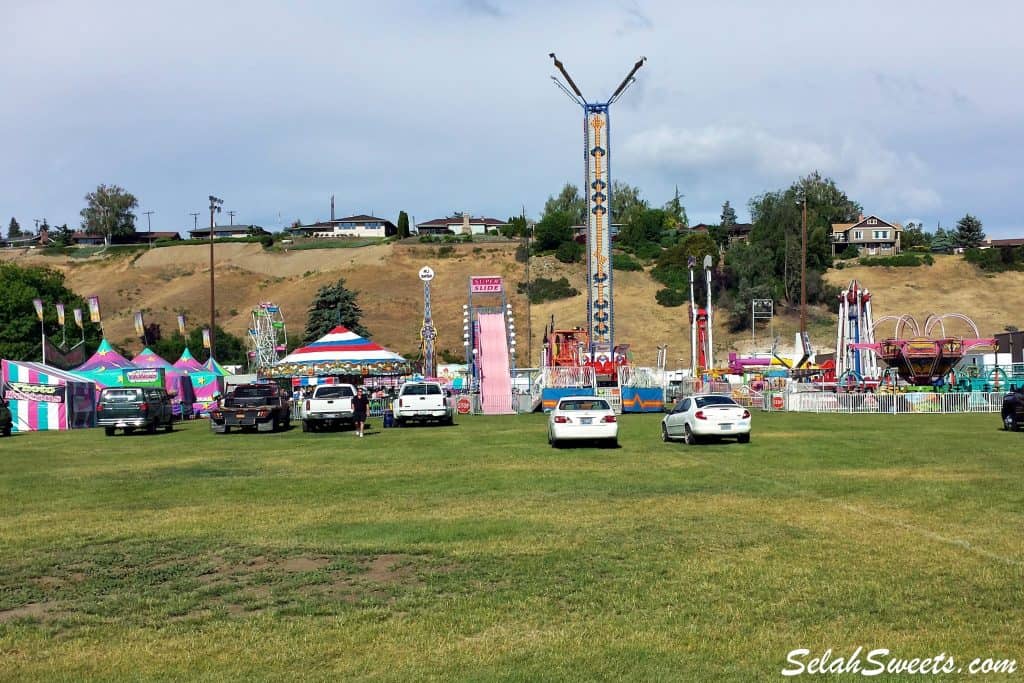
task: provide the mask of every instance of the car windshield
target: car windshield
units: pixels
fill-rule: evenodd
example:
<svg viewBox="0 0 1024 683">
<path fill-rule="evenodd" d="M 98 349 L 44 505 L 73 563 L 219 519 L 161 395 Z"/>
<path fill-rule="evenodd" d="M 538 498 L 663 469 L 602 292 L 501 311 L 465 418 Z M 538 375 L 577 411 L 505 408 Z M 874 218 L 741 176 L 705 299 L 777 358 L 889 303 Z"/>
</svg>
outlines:
<svg viewBox="0 0 1024 683">
<path fill-rule="evenodd" d="M 574 400 L 562 401 L 559 405 L 559 410 L 566 411 L 579 411 L 602 410 L 610 410 L 609 405 L 605 400 L 597 399 L 592 400 Z"/>
<path fill-rule="evenodd" d="M 708 396 L 704 397 L 699 397 L 695 399 L 696 408 L 702 408 L 710 406 L 722 405 L 727 406 L 738 406 L 738 404 L 731 398 L 723 396 Z"/>
<path fill-rule="evenodd" d="M 141 400 L 141 391 L 137 389 L 107 389 L 102 393 L 101 401 L 108 403 L 126 403 Z"/>
<path fill-rule="evenodd" d="M 233 391 L 234 398 L 253 398 L 273 396 L 274 394 L 274 387 L 268 386 L 240 386 Z"/>
<path fill-rule="evenodd" d="M 440 395 L 442 392 L 439 385 L 423 384 L 408 384 L 403 387 L 402 392 L 403 395 Z"/>
<path fill-rule="evenodd" d="M 316 398 L 328 399 L 333 398 L 339 398 L 352 397 L 353 393 L 351 387 L 345 386 L 326 386 L 319 389 L 316 394 Z"/>
</svg>

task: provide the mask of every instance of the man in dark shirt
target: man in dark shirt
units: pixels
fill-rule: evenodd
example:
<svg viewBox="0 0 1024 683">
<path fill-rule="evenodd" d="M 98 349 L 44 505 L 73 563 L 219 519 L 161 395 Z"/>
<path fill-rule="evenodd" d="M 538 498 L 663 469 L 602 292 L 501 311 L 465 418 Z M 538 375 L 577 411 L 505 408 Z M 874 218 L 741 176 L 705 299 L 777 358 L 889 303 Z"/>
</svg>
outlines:
<svg viewBox="0 0 1024 683">
<path fill-rule="evenodd" d="M 356 429 L 356 435 L 363 438 L 364 425 L 368 414 L 369 401 L 364 394 L 364 389 L 360 386 L 357 390 L 357 394 L 352 400 L 353 418 Z"/>
</svg>

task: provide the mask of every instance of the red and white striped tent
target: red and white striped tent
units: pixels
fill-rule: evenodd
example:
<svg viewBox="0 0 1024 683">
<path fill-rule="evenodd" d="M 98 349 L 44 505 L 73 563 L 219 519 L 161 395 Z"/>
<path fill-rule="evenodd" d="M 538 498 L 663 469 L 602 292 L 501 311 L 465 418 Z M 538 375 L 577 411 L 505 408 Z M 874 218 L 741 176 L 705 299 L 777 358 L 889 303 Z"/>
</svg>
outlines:
<svg viewBox="0 0 1024 683">
<path fill-rule="evenodd" d="M 267 377 L 302 377 L 344 375 L 378 376 L 412 374 L 411 366 L 402 356 L 366 339 L 342 326 L 338 326 L 316 341 L 294 351 L 264 373 Z"/>
</svg>

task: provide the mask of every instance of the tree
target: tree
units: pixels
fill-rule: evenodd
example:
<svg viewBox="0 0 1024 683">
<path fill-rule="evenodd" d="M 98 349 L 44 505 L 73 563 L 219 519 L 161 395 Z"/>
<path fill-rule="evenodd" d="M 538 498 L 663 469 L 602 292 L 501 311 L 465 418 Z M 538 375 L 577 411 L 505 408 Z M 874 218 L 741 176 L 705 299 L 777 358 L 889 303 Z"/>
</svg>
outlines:
<svg viewBox="0 0 1024 683">
<path fill-rule="evenodd" d="M 628 223 L 636 216 L 648 208 L 648 204 L 641 196 L 639 188 L 616 180 L 612 180 L 611 211 L 612 223 Z"/>
<path fill-rule="evenodd" d="M 137 199 L 121 187 L 114 185 L 108 186 L 102 184 L 84 197 L 88 205 L 80 212 L 83 231 L 104 236 L 105 242 L 109 246 L 112 236 L 129 235 L 134 234 L 136 217 L 132 210 L 138 207 Z"/>
<path fill-rule="evenodd" d="M 573 237 L 572 228 L 575 222 L 572 216 L 568 211 L 560 210 L 554 210 L 546 213 L 534 230 L 535 248 L 538 252 L 548 251 L 557 249 L 562 243 L 572 241 Z"/>
<path fill-rule="evenodd" d="M 930 247 L 931 236 L 924 231 L 922 223 L 918 222 L 908 221 L 902 230 L 901 239 L 901 249 L 907 250 L 917 247 Z"/>
<path fill-rule="evenodd" d="M 43 267 L 24 267 L 8 262 L 0 262 L 0 290 L 4 293 L 0 300 L 0 357 L 15 360 L 41 360 L 41 349 L 40 324 L 33 305 L 33 299 L 38 298 L 44 301 L 44 319 L 43 326 L 49 339 L 60 333 L 54 303 L 63 302 L 69 314 L 67 323 L 73 328 L 75 323 L 70 318 L 70 312 L 75 308 L 88 310 L 83 298 L 65 286 L 63 273 Z M 84 329 L 87 342 L 94 348 L 98 345 L 100 337 L 99 327 L 89 322 L 87 314 L 84 321 Z"/>
<path fill-rule="evenodd" d="M 980 246 L 983 242 L 985 238 L 985 234 L 983 230 L 981 221 L 976 217 L 968 213 L 958 221 L 955 236 L 956 244 L 964 248 L 971 248 Z"/>
<path fill-rule="evenodd" d="M 50 232 L 50 240 L 54 246 L 63 247 L 71 246 L 73 242 L 72 232 L 66 223 Z"/>
<path fill-rule="evenodd" d="M 676 186 L 674 196 L 663 206 L 666 213 L 672 220 L 674 224 L 670 226 L 676 229 L 684 229 L 689 228 L 686 210 L 681 201 L 683 196 L 679 192 L 678 186 Z"/>
<path fill-rule="evenodd" d="M 931 245 L 931 250 L 935 252 L 950 253 L 956 244 L 955 234 L 951 231 L 947 231 L 939 225 L 936 230 L 930 241 Z"/>
<path fill-rule="evenodd" d="M 718 247 L 720 251 L 724 251 L 729 246 L 729 233 L 727 227 L 722 225 L 709 225 L 707 230 L 708 234 Z"/>
<path fill-rule="evenodd" d="M 399 213 L 397 225 L 397 235 L 399 239 L 404 239 L 410 236 L 409 216 L 404 210 Z"/>
<path fill-rule="evenodd" d="M 14 239 L 22 236 L 20 225 L 16 219 L 12 217 L 9 224 L 8 229 L 8 239 Z"/>
<path fill-rule="evenodd" d="M 568 213 L 572 224 L 585 223 L 586 202 L 575 185 L 567 182 L 558 195 L 549 197 L 545 204 L 541 219 L 553 213 L 563 212 Z"/>
<path fill-rule="evenodd" d="M 737 219 L 736 213 L 733 207 L 732 208 L 728 199 L 723 205 L 720 220 L 720 226 L 727 230 L 735 226 L 737 222 L 736 217 Z"/>
<path fill-rule="evenodd" d="M 345 282 L 343 278 L 332 284 L 326 285 L 320 288 L 314 298 L 308 311 L 308 319 L 303 343 L 309 343 L 321 337 L 337 326 L 341 325 L 361 336 L 369 338 L 370 334 L 361 324 L 362 311 L 356 300 L 358 293 L 345 287 Z"/>
<path fill-rule="evenodd" d="M 659 243 L 662 233 L 670 216 L 666 210 L 635 207 L 630 218 L 621 229 L 618 240 L 621 245 L 636 248 L 645 243 Z"/>
<path fill-rule="evenodd" d="M 502 234 L 507 237 L 525 237 L 529 231 L 529 223 L 524 214 L 519 216 L 510 216 L 505 226 L 501 230 Z"/>
</svg>

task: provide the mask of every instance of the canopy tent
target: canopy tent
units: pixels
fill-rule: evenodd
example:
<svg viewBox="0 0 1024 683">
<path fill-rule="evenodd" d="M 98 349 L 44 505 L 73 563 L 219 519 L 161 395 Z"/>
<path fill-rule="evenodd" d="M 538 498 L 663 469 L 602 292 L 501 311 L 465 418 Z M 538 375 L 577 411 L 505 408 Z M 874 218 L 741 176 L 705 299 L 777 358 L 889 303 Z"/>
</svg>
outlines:
<svg viewBox="0 0 1024 683">
<path fill-rule="evenodd" d="M 193 414 L 206 414 L 216 402 L 216 395 L 223 392 L 223 379 L 215 371 L 207 369 L 193 357 L 187 346 L 181 356 L 172 366 L 177 369 L 187 374 L 191 380 L 195 394 L 195 400 L 193 404 Z"/>
<path fill-rule="evenodd" d="M 56 430 L 91 427 L 95 425 L 96 384 L 85 377 L 39 363 L 2 360 L 2 376 L 3 396 L 8 402 L 13 422 L 12 431 L 18 432 Z"/>
<path fill-rule="evenodd" d="M 72 371 L 95 382 L 97 387 L 120 386 L 124 384 L 124 375 L 121 370 L 139 369 L 136 365 L 114 350 L 107 340 L 103 339 L 97 351 L 83 364 Z"/>
<path fill-rule="evenodd" d="M 222 377 L 232 374 L 223 367 L 216 359 L 211 356 L 203 365 L 204 368 Z"/>
<path fill-rule="evenodd" d="M 167 391 L 173 394 L 172 404 L 175 416 L 181 418 L 190 417 L 193 413 L 196 397 L 192 380 L 187 372 L 176 367 L 147 347 L 131 361 L 139 368 L 158 369 L 164 369 L 164 386 Z"/>
<path fill-rule="evenodd" d="M 368 340 L 342 326 L 338 326 L 316 341 L 294 351 L 275 365 L 260 371 L 262 375 L 268 377 L 289 377 L 342 375 L 361 376 L 404 375 L 411 373 L 411 367 L 403 357 Z"/>
</svg>

